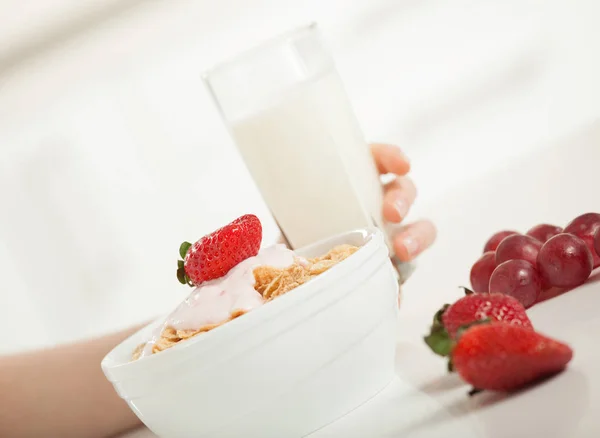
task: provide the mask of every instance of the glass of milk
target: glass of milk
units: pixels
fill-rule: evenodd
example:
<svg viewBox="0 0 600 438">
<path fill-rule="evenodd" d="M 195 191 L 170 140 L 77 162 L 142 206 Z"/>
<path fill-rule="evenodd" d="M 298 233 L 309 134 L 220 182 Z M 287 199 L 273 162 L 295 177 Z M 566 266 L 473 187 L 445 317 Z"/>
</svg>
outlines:
<svg viewBox="0 0 600 438">
<path fill-rule="evenodd" d="M 315 23 L 272 39 L 205 73 L 204 80 L 247 166 L 289 245 L 293 248 L 298 248 L 327 237 L 354 229 L 373 226 L 383 228 L 382 211 L 382 189 L 378 173 L 333 61 Z"/>
</svg>

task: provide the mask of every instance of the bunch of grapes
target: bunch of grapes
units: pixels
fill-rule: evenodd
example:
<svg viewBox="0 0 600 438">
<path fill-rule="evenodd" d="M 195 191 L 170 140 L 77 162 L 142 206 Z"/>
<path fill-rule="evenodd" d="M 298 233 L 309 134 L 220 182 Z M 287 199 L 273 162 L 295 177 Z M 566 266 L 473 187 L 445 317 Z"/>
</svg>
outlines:
<svg viewBox="0 0 600 438">
<path fill-rule="evenodd" d="M 600 266 L 600 213 L 586 213 L 574 219 L 563 229 L 557 226 L 542 223 L 532 228 L 524 235 L 514 231 L 501 231 L 495 234 L 485 243 L 483 255 L 473 266 L 469 275 L 474 292 L 485 293 L 489 292 L 506 294 L 516 298 L 527 308 L 536 303 L 543 291 L 553 287 L 564 288 L 572 288 L 583 284 L 588 278 L 594 268 Z"/>
</svg>

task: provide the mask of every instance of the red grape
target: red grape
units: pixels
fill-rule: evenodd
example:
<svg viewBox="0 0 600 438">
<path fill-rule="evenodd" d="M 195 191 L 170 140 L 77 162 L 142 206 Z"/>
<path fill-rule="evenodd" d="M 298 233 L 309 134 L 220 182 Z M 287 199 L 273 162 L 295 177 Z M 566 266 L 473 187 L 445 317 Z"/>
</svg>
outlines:
<svg viewBox="0 0 600 438">
<path fill-rule="evenodd" d="M 594 267 L 600 266 L 600 256 L 594 249 L 594 234 L 600 227 L 600 214 L 596 213 L 587 213 L 573 219 L 565 228 L 563 232 L 572 234 L 579 237 L 584 240 L 590 250 L 591 251 L 594 263 Z"/>
<path fill-rule="evenodd" d="M 515 234 L 519 234 L 519 232 L 507 230 L 503 230 L 505 231 L 500 231 L 491 236 L 486 243 L 484 247 L 484 253 L 490 251 L 495 251 L 502 240 L 506 237 Z"/>
<path fill-rule="evenodd" d="M 488 292 L 489 281 L 493 271 L 496 267 L 495 258 L 495 252 L 492 251 L 488 251 L 481 256 L 479 260 L 476 261 L 471 270 L 470 275 L 470 280 L 474 291 L 480 293 Z"/>
<path fill-rule="evenodd" d="M 538 240 L 543 243 L 555 235 L 563 232 L 562 228 L 560 227 L 548 224 L 541 224 L 535 226 L 529 230 L 526 234 Z"/>
<path fill-rule="evenodd" d="M 594 247 L 596 254 L 600 256 L 600 229 L 598 229 L 595 234 L 594 237 Z"/>
<path fill-rule="evenodd" d="M 528 261 L 515 259 L 507 261 L 497 266 L 490 279 L 489 290 L 492 293 L 501 293 L 512 296 L 521 302 L 525 308 L 531 307 L 537 300 L 542 290 L 542 282 L 540 276 L 532 264 Z"/>
<path fill-rule="evenodd" d="M 593 259 L 588 246 L 581 238 L 571 234 L 562 233 L 550 238 L 542 247 L 539 253 L 537 261 L 537 267 L 544 283 L 550 286 L 567 288 L 577 286 L 583 284 L 589 276 L 593 267 Z"/>
<path fill-rule="evenodd" d="M 542 243 L 530 236 L 522 235 L 511 235 L 502 240 L 496 251 L 496 264 L 498 265 L 506 261 L 515 259 L 528 261 L 535 266 L 539 250 L 541 249 Z"/>
</svg>

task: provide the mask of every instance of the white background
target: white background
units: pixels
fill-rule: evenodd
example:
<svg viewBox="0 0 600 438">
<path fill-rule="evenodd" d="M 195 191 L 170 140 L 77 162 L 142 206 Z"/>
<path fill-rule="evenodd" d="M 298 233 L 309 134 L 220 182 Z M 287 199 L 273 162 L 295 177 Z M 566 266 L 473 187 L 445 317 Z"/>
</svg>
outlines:
<svg viewBox="0 0 600 438">
<path fill-rule="evenodd" d="M 276 239 L 277 232 L 201 82 L 200 73 L 215 63 L 282 31 L 316 20 L 320 24 L 334 52 L 340 72 L 367 138 L 400 143 L 411 157 L 420 197 L 411 217 L 424 210 L 444 215 L 434 207 L 454 193 L 471 189 L 470 182 L 495 169 L 506 169 L 496 174 L 510 179 L 511 162 L 535 151 L 545 160 L 544 146 L 597 118 L 600 113 L 600 27 L 600 4 L 592 0 L 506 0 L 482 1 L 402 0 L 219 0 L 113 0 L 109 1 L 41 0 L 0 1 L 0 328 L 0 354 L 93 335 L 148 319 L 178 302 L 187 291 L 176 282 L 174 268 L 179 242 L 197 237 L 246 212 L 258 213 L 265 221 L 267 243 Z M 424 270 L 435 249 L 418 264 Z"/>
</svg>

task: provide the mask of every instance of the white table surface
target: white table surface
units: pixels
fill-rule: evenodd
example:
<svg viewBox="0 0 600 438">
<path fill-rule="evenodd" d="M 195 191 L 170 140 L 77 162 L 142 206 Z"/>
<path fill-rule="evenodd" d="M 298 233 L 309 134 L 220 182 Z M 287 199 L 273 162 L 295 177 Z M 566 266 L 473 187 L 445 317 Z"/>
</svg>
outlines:
<svg viewBox="0 0 600 438">
<path fill-rule="evenodd" d="M 487 392 L 468 398 L 468 388 L 454 375 L 446 375 L 444 362 L 429 352 L 422 341 L 432 315 L 441 304 L 452 301 L 460 296 L 458 285 L 467 283 L 470 266 L 478 256 L 487 237 L 498 229 L 507 228 L 525 231 L 536 223 L 547 222 L 563 225 L 573 217 L 588 211 L 600 211 L 600 195 L 596 190 L 600 185 L 600 123 L 584 128 L 558 143 L 539 149 L 534 155 L 470 183 L 431 206 L 417 206 L 417 213 L 433 218 L 439 228 L 439 239 L 434 248 L 421 258 L 416 271 L 404 288 L 397 355 L 397 380 L 376 397 L 339 421 L 315 433 L 313 438 L 456 437 L 514 438 L 523 437 L 560 437 L 579 438 L 600 436 L 600 374 L 597 370 L 600 357 L 597 338 L 600 334 L 600 269 L 596 271 L 586 285 L 532 307 L 529 314 L 537 330 L 569 343 L 574 349 L 576 355 L 565 372 L 541 384 L 511 396 Z M 155 436 L 145 429 L 130 434 L 127 438 L 147 438 Z"/>
</svg>

